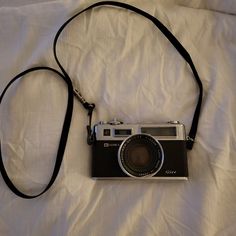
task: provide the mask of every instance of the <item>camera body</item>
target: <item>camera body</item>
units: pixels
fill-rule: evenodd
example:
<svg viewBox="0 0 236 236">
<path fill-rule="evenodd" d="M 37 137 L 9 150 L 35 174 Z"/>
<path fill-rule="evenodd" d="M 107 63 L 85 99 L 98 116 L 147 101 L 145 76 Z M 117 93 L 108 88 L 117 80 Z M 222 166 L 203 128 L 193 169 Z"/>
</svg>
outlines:
<svg viewBox="0 0 236 236">
<path fill-rule="evenodd" d="M 188 179 L 187 153 L 186 146 L 186 137 L 184 125 L 176 121 L 160 124 L 124 124 L 116 120 L 109 122 L 101 122 L 94 126 L 95 141 L 92 147 L 92 177 L 96 179 L 133 179 L 141 178 L 144 179 Z"/>
</svg>

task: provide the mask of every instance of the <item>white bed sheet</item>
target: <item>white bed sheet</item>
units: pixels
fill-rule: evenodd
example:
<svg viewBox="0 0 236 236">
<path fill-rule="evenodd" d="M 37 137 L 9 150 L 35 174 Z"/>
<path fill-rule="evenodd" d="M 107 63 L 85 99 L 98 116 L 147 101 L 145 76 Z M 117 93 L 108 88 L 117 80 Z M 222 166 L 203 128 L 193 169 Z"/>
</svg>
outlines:
<svg viewBox="0 0 236 236">
<path fill-rule="evenodd" d="M 217 6 L 217 1 L 211 2 L 209 9 L 197 9 L 210 5 L 199 1 L 189 5 L 184 1 L 149 1 L 133 0 L 128 2 L 141 8 L 160 19 L 182 43 L 190 53 L 202 80 L 204 88 L 204 97 L 197 138 L 193 150 L 188 153 L 189 172 L 190 176 L 189 181 L 95 181 L 90 178 L 91 149 L 86 143 L 86 113 L 79 102 L 75 100 L 73 117 L 63 163 L 58 177 L 52 188 L 45 195 L 33 200 L 25 200 L 13 195 L 0 177 L 0 235 L 8 236 L 23 235 L 140 235 L 236 235 L 236 229 L 236 92 L 236 30 L 235 1 L 226 1 Z M 189 131 L 198 91 L 189 67 L 173 47 L 151 23 L 136 14 L 115 8 L 103 7 L 84 14 L 67 27 L 59 41 L 58 50 L 62 62 L 74 82 L 88 101 L 97 103 L 93 121 L 109 120 L 115 117 L 129 123 L 158 123 L 170 120 L 178 120 L 184 123 Z M 66 104 L 67 95 L 65 83 L 48 72 L 34 72 L 12 86 L 1 105 L 1 139 L 5 165 L 13 181 L 20 189 L 30 193 L 43 189 L 52 172 Z M 32 1 L 12 2 L 2 1 L 0 8 L 0 85 L 1 92 L 11 78 L 23 70 L 36 65 L 46 65 L 57 68 L 52 52 L 53 38 L 60 25 L 70 16 L 93 1 Z"/>
</svg>

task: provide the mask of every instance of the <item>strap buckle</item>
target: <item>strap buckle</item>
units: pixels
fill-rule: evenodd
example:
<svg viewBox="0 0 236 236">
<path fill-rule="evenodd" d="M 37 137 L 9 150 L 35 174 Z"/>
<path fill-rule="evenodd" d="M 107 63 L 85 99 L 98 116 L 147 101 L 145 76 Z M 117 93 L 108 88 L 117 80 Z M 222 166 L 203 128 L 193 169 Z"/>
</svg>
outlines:
<svg viewBox="0 0 236 236">
<path fill-rule="evenodd" d="M 73 90 L 74 94 L 79 101 L 84 105 L 86 102 L 86 101 L 77 88 L 73 88 Z"/>
<path fill-rule="evenodd" d="M 87 101 L 84 105 L 84 106 L 88 111 L 88 118 L 87 133 L 87 143 L 88 145 L 92 145 L 94 143 L 95 139 L 95 135 L 93 131 L 92 130 L 92 114 L 95 107 L 95 104 L 93 103 L 87 103 Z"/>
<path fill-rule="evenodd" d="M 187 140 L 186 144 L 186 148 L 189 150 L 191 150 L 193 147 L 193 143 L 194 145 L 195 140 L 189 136 L 187 136 L 186 140 Z"/>
<path fill-rule="evenodd" d="M 88 112 L 88 123 L 86 127 L 87 129 L 87 143 L 88 145 L 92 145 L 93 144 L 95 140 L 95 136 L 93 131 L 92 130 L 92 117 L 93 111 L 95 107 L 95 104 L 93 103 L 88 103 L 84 98 L 80 92 L 77 88 L 74 88 L 73 90 L 74 94 L 76 97 Z"/>
</svg>

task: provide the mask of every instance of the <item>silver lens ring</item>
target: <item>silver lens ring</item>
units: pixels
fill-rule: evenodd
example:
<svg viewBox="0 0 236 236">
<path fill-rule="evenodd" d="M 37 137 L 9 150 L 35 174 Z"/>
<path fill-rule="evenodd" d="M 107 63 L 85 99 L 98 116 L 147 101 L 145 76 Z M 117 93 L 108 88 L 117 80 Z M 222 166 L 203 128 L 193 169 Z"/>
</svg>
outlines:
<svg viewBox="0 0 236 236">
<path fill-rule="evenodd" d="M 118 152 L 118 162 L 122 171 L 126 174 L 131 177 L 138 178 L 144 178 L 154 176 L 158 172 L 159 172 L 163 164 L 164 160 L 164 153 L 161 144 L 155 139 L 151 135 L 145 134 L 136 134 L 131 136 L 130 136 L 123 141 L 120 146 Z"/>
</svg>

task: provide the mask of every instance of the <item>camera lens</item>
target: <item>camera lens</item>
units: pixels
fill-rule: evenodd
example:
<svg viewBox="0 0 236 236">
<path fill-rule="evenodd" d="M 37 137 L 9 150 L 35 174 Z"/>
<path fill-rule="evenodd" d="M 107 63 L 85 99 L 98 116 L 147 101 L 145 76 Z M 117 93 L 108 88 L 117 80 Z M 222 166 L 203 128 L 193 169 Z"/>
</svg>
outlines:
<svg viewBox="0 0 236 236">
<path fill-rule="evenodd" d="M 161 168 L 163 163 L 164 157 L 163 151 L 160 143 L 151 136 L 146 134 L 137 134 L 129 137 L 123 141 L 119 149 L 118 154 L 118 161 L 121 168 L 126 174 L 132 177 L 146 177 L 155 175 Z"/>
</svg>

